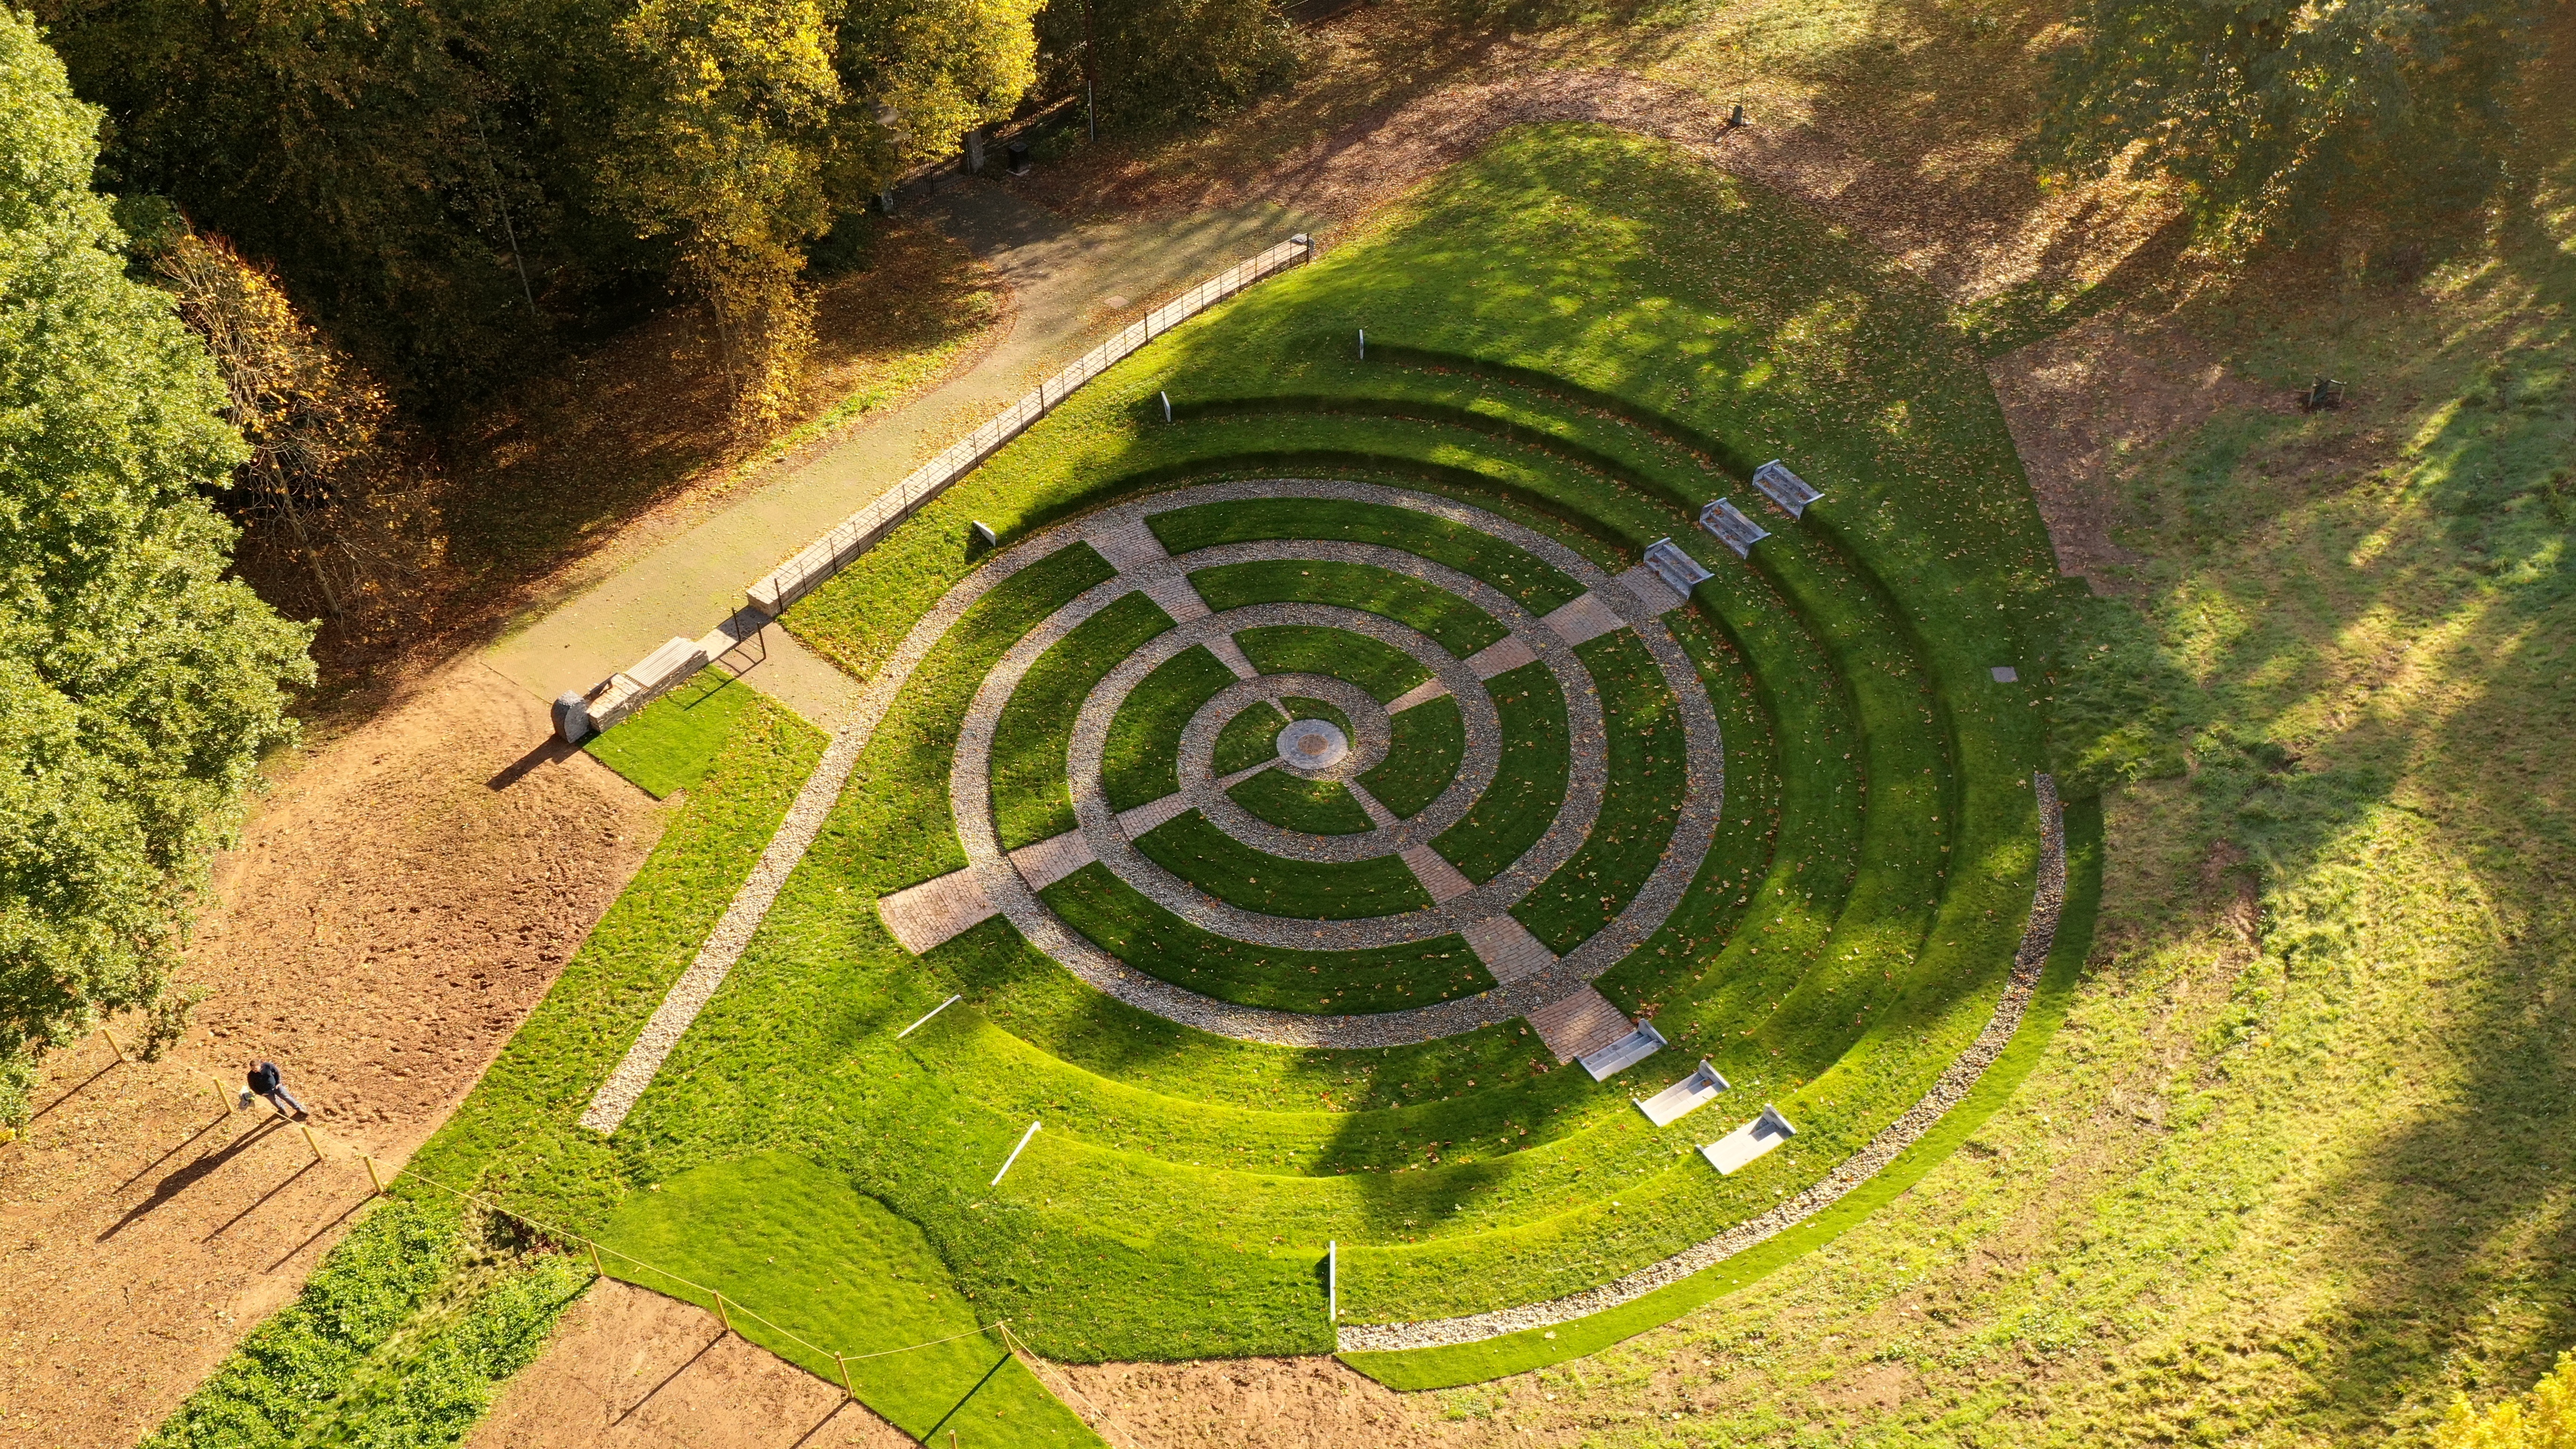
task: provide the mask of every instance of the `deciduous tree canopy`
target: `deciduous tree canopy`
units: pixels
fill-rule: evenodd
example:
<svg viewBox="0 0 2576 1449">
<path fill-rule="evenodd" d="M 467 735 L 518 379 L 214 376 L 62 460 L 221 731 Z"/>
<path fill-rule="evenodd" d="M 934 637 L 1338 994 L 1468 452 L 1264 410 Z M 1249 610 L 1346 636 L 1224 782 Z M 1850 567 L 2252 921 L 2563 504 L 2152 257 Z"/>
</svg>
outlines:
<svg viewBox="0 0 2576 1449">
<path fill-rule="evenodd" d="M 99 112 L 73 99 L 62 67 L 24 17 L 0 8 L 0 743 L 0 1122 L 21 1117 L 32 1056 L 91 1025 L 99 1013 L 162 1003 L 181 909 L 233 819 L 262 752 L 292 736 L 281 686 L 310 676 L 305 629 L 278 617 L 240 582 L 224 578 L 233 532 L 205 500 L 248 454 L 220 414 L 226 396 L 209 359 L 164 292 L 130 279 L 106 202 L 91 190 Z"/>
<path fill-rule="evenodd" d="M 1033 78 L 1035 0 L 353 0 L 272 0 L 253 6 L 208 6 L 197 0 L 37 0 L 80 92 L 115 119 L 104 184 L 123 194 L 158 193 L 283 277 L 299 306 L 372 370 L 432 407 L 468 398 L 542 355 L 551 339 L 620 321 L 676 282 L 715 305 L 750 410 L 800 336 L 792 286 L 807 241 L 913 164 L 955 151 L 964 130 L 1010 113 Z"/>
<path fill-rule="evenodd" d="M 2332 221 L 2351 228 L 2364 243 L 2399 244 L 2431 227 L 2473 215 L 2503 175 L 2509 93 L 2525 48 L 2530 0 L 2086 0 L 2076 19 L 2083 39 L 2060 59 L 2040 149 L 2046 162 L 2095 173 L 2129 152 L 2185 184 L 2205 232 L 2239 243 L 2309 237 Z"/>
</svg>

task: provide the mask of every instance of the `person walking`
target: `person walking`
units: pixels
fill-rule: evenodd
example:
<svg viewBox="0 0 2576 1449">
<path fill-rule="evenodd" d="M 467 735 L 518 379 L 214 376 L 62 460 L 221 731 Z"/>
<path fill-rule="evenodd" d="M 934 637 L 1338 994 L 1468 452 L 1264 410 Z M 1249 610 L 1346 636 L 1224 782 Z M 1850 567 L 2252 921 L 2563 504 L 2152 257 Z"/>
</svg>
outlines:
<svg viewBox="0 0 2576 1449">
<path fill-rule="evenodd" d="M 246 1080 L 249 1091 L 267 1100 L 282 1115 L 297 1121 L 307 1120 L 308 1112 L 284 1085 L 281 1071 L 273 1062 L 253 1061 L 248 1064 Z"/>
</svg>

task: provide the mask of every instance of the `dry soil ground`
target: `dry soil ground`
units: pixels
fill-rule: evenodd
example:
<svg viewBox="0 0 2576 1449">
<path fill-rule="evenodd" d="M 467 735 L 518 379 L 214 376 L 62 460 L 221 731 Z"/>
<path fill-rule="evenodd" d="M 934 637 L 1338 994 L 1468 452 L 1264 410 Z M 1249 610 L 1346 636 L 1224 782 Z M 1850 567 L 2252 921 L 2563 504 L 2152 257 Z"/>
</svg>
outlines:
<svg viewBox="0 0 2576 1449">
<path fill-rule="evenodd" d="M 256 1322 L 289 1298 L 368 1193 L 356 1152 L 401 1161 L 461 1100 L 658 838 L 664 808 L 584 754 L 549 747 L 545 707 L 477 661 L 452 664 L 359 728 L 286 761 L 235 850 L 218 864 L 214 903 L 189 949 L 184 979 L 210 991 L 182 1045 L 160 1063 L 119 1063 L 100 1037 L 58 1056 L 28 1135 L 0 1151 L 0 1314 L 9 1366 L 0 1441 L 55 1449 L 129 1445 L 171 1409 Z M 232 1112 L 219 1090 L 252 1055 L 281 1063 L 331 1158 L 317 1163 L 300 1132 L 269 1115 Z"/>
</svg>

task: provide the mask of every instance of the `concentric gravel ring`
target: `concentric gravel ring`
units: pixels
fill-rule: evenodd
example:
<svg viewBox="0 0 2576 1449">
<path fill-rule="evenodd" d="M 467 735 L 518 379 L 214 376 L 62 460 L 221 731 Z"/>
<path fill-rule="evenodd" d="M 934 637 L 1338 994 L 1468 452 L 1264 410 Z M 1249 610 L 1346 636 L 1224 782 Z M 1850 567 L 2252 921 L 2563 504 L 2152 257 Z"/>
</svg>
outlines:
<svg viewBox="0 0 2576 1449">
<path fill-rule="evenodd" d="M 1671 839 L 1657 867 L 1610 923 L 1550 966 L 1473 997 L 1369 1016 L 1323 1016 L 1239 1006 L 1192 992 L 1120 962 L 1063 923 L 1043 904 L 1002 850 L 991 813 L 990 756 L 994 727 L 1020 677 L 1056 640 L 1123 594 L 1143 587 L 1163 599 L 1176 572 L 1262 557 L 1332 559 L 1446 574 L 1548 665 L 1565 693 L 1571 754 L 1587 716 L 1593 743 L 1601 743 L 1598 695 L 1570 647 L 1497 590 L 1413 555 L 1372 546 L 1297 539 L 1221 546 L 1114 578 L 1085 592 L 1014 644 L 981 685 L 960 732 L 951 775 L 952 810 L 978 886 L 1023 937 L 1098 989 L 1140 1009 L 1237 1039 L 1294 1046 L 1375 1047 L 1433 1040 L 1522 1016 L 1588 983 L 1653 935 L 1687 891 L 1714 834 L 1723 791 L 1722 745 L 1702 681 L 1671 634 L 1598 569 L 1555 540 L 1456 501 L 1380 485 L 1300 479 L 1202 485 L 1136 499 L 1043 532 L 1006 550 L 957 586 L 918 628 L 944 632 L 969 603 L 1010 575 L 1080 538 L 1136 537 L 1150 515 L 1204 503 L 1299 497 L 1397 506 L 1477 529 L 1537 556 L 1595 595 L 1635 629 L 1676 698 L 1684 730 L 1688 784 Z M 1151 669 L 1136 662 L 1150 650 L 1168 658 L 1190 644 L 1270 622 L 1311 622 L 1282 610 L 1329 610 L 1336 624 L 1406 647 L 1387 632 L 1422 637 L 1380 616 L 1334 606 L 1273 604 L 1189 618 L 1120 663 L 1084 703 L 1068 761 L 1082 831 L 1120 876 L 1167 881 L 1192 898 L 1184 919 L 1224 921 L 1220 934 L 1290 950 L 1344 949 L 1371 943 L 1364 928 L 1402 920 L 1410 931 L 1444 920 L 1459 924 L 1497 914 L 1579 850 L 1599 806 L 1604 769 L 1570 768 L 1565 807 L 1547 833 L 1502 875 L 1429 911 L 1361 921 L 1324 922 L 1259 915 L 1216 902 L 1136 853 L 1097 787 L 1100 743 L 1115 704 L 1097 710 L 1112 678 L 1127 674 L 1120 698 Z M 1433 645 L 1444 685 L 1464 665 Z M 905 654 L 923 654 L 937 634 L 906 639 Z M 1479 683 L 1459 696 L 1463 707 L 1484 695 Z"/>
</svg>

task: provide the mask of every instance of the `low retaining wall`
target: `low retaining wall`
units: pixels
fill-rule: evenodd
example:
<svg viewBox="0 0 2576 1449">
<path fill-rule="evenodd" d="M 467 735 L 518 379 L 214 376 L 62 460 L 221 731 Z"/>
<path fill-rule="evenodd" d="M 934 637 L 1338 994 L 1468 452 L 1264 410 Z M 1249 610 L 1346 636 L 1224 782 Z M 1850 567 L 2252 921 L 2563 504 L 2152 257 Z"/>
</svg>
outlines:
<svg viewBox="0 0 2576 1449">
<path fill-rule="evenodd" d="M 874 499 L 745 590 L 749 607 L 773 618 L 835 574 L 1083 386 L 1173 327 L 1267 278 L 1312 260 L 1317 250 L 1311 237 L 1299 234 L 1204 281 L 1097 346 Z M 566 693 L 554 706 L 558 733 L 570 744 L 610 727 L 702 668 L 716 653 L 701 647 L 684 661 L 686 641 L 676 639 L 585 694 Z"/>
</svg>

